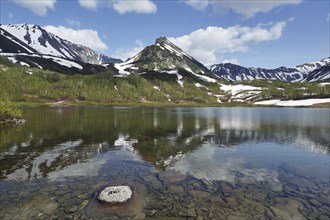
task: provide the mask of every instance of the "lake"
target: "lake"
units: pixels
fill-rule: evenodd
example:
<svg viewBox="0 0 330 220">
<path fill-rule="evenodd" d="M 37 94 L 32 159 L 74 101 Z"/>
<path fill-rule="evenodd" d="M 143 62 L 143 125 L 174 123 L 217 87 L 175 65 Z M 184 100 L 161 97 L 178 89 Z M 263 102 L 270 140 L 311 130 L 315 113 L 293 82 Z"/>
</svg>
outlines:
<svg viewBox="0 0 330 220">
<path fill-rule="evenodd" d="M 162 218 L 205 219 L 329 219 L 330 215 L 329 193 L 330 113 L 329 109 L 306 108 L 218 108 L 214 107 L 188 108 L 164 108 L 114 107 L 112 108 L 46 108 L 24 109 L 23 116 L 29 122 L 25 125 L 0 128 L 0 219 L 153 219 Z M 111 205 L 102 203 L 97 200 L 98 193 L 109 185 L 129 185 L 133 190 L 133 196 L 127 203 L 120 205 Z"/>
</svg>

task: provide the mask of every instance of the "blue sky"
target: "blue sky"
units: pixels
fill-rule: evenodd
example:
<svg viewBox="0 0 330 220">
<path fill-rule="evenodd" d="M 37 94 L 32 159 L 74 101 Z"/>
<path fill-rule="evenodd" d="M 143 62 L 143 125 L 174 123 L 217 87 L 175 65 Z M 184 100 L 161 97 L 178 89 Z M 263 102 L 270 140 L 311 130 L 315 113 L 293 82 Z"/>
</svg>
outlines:
<svg viewBox="0 0 330 220">
<path fill-rule="evenodd" d="M 330 56 L 329 34 L 330 16 L 330 3 L 326 0 L 243 0 L 239 1 L 227 0 L 125 0 L 1 0 L 1 24 L 26 23 L 37 24 L 58 35 L 74 42 L 86 45 L 99 52 L 114 57 L 125 59 L 132 56 L 148 45 L 153 44 L 157 37 L 166 36 L 185 51 L 206 65 L 228 61 L 246 66 L 273 68 L 281 66 L 292 66 L 321 59 Z"/>
</svg>

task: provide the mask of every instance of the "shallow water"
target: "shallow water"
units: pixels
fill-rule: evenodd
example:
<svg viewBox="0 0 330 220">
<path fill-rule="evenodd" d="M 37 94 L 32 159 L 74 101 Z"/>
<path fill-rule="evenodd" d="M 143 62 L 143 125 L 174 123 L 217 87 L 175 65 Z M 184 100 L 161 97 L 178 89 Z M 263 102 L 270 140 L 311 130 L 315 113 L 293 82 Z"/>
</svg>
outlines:
<svg viewBox="0 0 330 220">
<path fill-rule="evenodd" d="M 0 128 L 0 219 L 138 219 L 149 218 L 234 219 L 330 219 L 329 194 L 330 111 L 326 109 L 296 108 L 132 108 L 54 108 L 24 109 L 24 116 L 28 121 L 27 125 Z M 125 205 L 109 205 L 101 203 L 96 199 L 99 192 L 106 186 L 129 184 L 133 189 L 133 198 Z"/>
</svg>

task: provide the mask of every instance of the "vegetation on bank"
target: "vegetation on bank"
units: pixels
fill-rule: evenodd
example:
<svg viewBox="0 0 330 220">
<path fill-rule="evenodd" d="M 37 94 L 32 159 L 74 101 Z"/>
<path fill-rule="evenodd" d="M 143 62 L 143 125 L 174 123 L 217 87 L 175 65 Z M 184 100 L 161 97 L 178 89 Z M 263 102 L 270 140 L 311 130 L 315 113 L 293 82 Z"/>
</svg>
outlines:
<svg viewBox="0 0 330 220">
<path fill-rule="evenodd" d="M 18 118 L 22 116 L 22 112 L 21 111 L 16 105 L 9 101 L 4 99 L 0 98 L 0 117 L 13 117 Z"/>
<path fill-rule="evenodd" d="M 0 125 L 3 124 L 15 124 L 20 123 L 22 122 L 20 118 L 21 118 L 22 114 L 21 110 L 13 103 L 5 99 L 1 98 L 0 99 Z"/>
<path fill-rule="evenodd" d="M 253 86 L 258 87 L 262 87 L 263 89 L 258 98 L 264 100 L 269 99 L 294 100 L 313 98 L 330 98 L 330 84 L 323 85 L 318 82 L 302 82 L 290 83 L 281 81 L 261 80 L 254 80 L 252 81 L 243 81 L 233 83 L 235 84 L 241 84 Z"/>
<path fill-rule="evenodd" d="M 201 81 L 197 78 L 192 78 L 184 72 L 180 73 L 184 78 L 184 85 L 182 88 L 177 81 L 177 76 L 173 74 L 167 74 L 151 73 L 143 75 L 130 75 L 126 77 L 122 77 L 114 76 L 111 70 L 105 70 L 103 73 L 94 75 L 70 75 L 23 66 L 15 65 L 5 58 L 0 56 L 0 100 L 9 100 L 20 105 L 37 106 L 41 104 L 52 105 L 86 105 L 101 106 L 118 105 L 171 106 L 175 105 L 188 106 L 220 106 L 218 105 L 231 106 L 236 105 L 236 103 L 227 103 L 231 98 L 231 94 L 220 89 L 220 85 L 213 83 L 209 83 Z M 298 99 L 320 97 L 330 97 L 330 85 L 321 85 L 318 83 L 290 83 L 275 81 L 259 80 L 238 82 L 233 84 L 243 84 L 258 87 L 263 87 L 263 91 L 255 96 L 255 100 L 276 99 Z M 248 105 L 241 102 L 239 105 Z M 195 85 L 197 81 L 200 85 Z M 13 107 L 12 112 L 16 112 Z"/>
</svg>

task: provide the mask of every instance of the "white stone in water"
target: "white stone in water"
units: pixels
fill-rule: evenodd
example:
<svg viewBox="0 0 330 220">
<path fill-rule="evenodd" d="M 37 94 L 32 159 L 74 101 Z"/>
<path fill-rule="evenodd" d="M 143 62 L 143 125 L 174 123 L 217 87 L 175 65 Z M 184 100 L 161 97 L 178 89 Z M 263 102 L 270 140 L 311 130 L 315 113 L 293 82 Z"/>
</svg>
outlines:
<svg viewBox="0 0 330 220">
<path fill-rule="evenodd" d="M 102 201 L 112 203 L 121 203 L 125 202 L 132 197 L 132 191 L 130 187 L 128 186 L 111 186 L 107 187 L 103 190 L 100 193 L 98 197 L 99 200 Z"/>
</svg>

